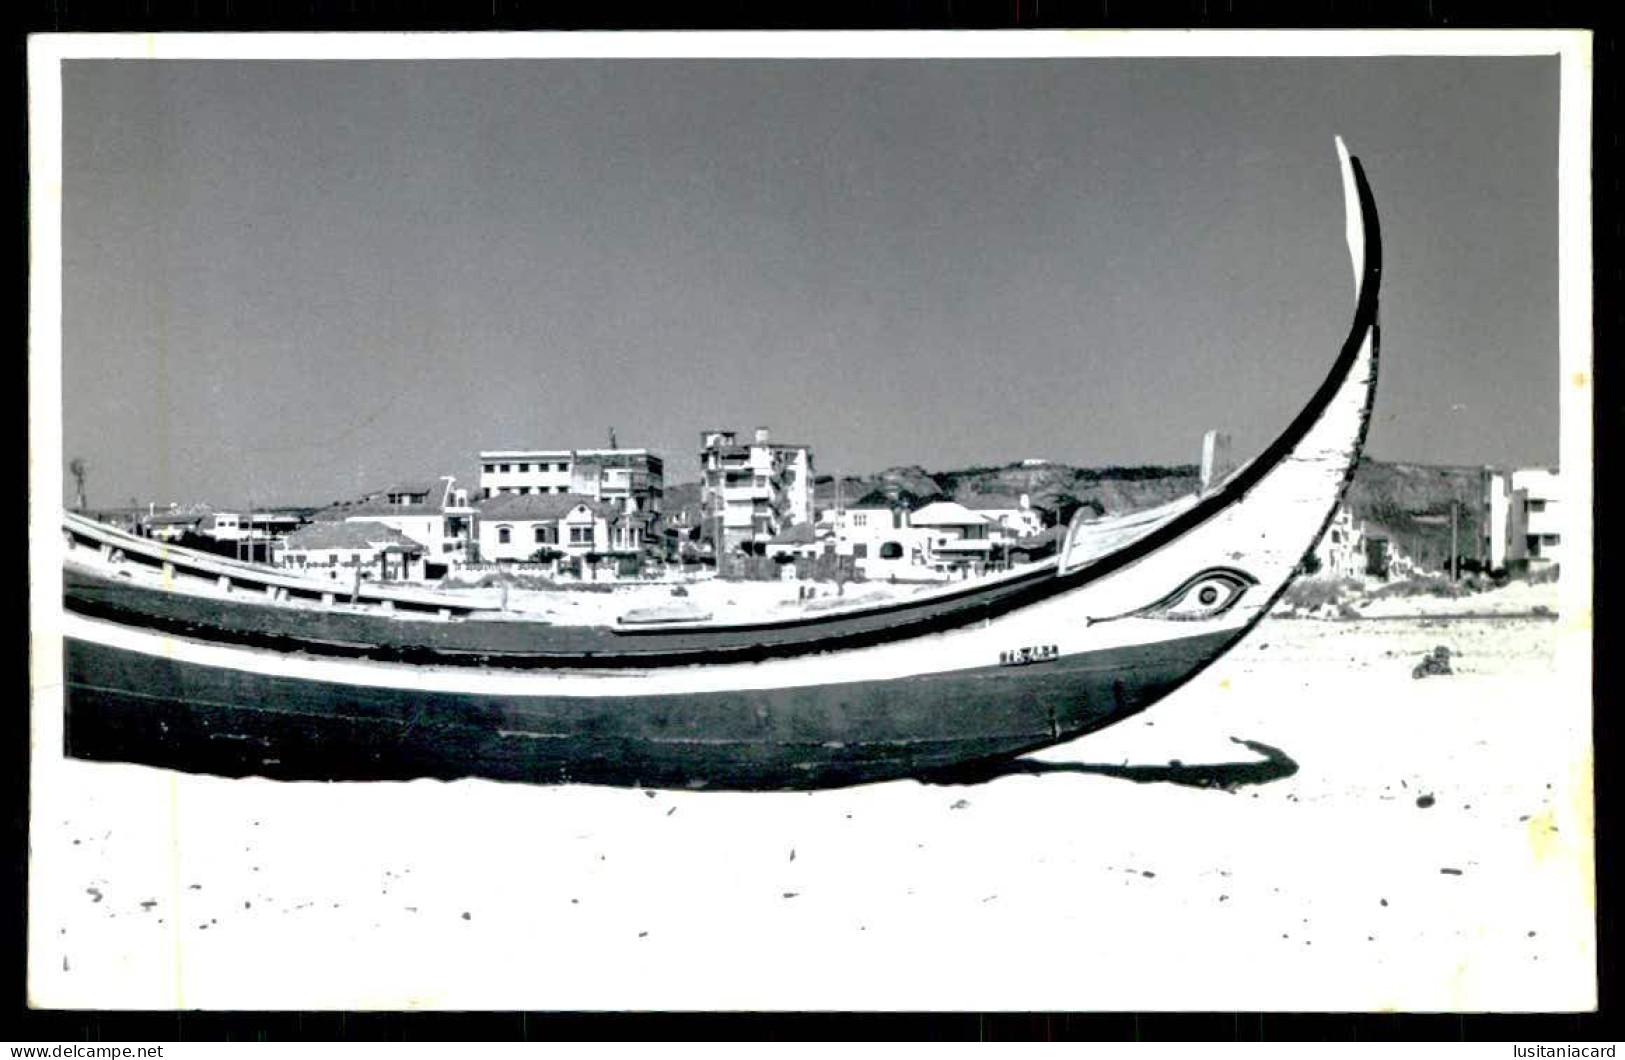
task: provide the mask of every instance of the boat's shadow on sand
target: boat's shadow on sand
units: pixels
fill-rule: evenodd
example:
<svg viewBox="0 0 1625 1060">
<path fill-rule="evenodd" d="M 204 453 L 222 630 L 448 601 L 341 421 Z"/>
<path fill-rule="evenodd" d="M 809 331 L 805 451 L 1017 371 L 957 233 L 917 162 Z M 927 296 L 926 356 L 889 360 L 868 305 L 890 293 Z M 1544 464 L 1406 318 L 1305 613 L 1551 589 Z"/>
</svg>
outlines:
<svg viewBox="0 0 1625 1060">
<path fill-rule="evenodd" d="M 143 739 L 107 739 L 104 733 L 76 734 L 71 726 L 64 749 L 69 757 L 92 761 L 120 762 L 227 778 L 258 777 L 281 781 L 391 781 L 480 779 L 540 786 L 583 784 L 599 786 L 736 791 L 772 791 L 847 788 L 907 779 L 933 785 L 976 785 L 1015 775 L 1076 774 L 1111 777 L 1135 782 L 1230 790 L 1269 783 L 1295 775 L 1299 765 L 1281 750 L 1267 744 L 1232 737 L 1233 742 L 1261 757 L 1257 760 L 1186 765 L 1175 760 L 1165 765 L 1108 764 L 1016 758 L 964 765 L 927 773 L 894 772 L 883 776 L 851 776 L 809 784 L 758 783 L 741 776 L 696 784 L 679 775 L 660 775 L 603 757 L 605 765 L 597 771 L 543 769 L 522 755 L 507 757 L 469 752 L 451 758 L 439 747 L 436 754 L 359 753 L 342 741 L 282 745 L 273 750 L 269 741 L 234 734 L 231 738 L 173 741 L 161 734 Z"/>
<path fill-rule="evenodd" d="M 922 783 L 941 785 L 976 785 L 1012 775 L 1080 774 L 1110 777 L 1142 784 L 1168 784 L 1185 787 L 1231 790 L 1270 783 L 1291 777 L 1299 770 L 1298 764 L 1280 749 L 1264 743 L 1232 737 L 1233 742 L 1261 756 L 1261 760 L 1187 765 L 1176 761 L 1163 765 L 1106 764 L 1075 762 L 1055 762 L 1024 758 L 961 767 L 920 777 Z"/>
</svg>

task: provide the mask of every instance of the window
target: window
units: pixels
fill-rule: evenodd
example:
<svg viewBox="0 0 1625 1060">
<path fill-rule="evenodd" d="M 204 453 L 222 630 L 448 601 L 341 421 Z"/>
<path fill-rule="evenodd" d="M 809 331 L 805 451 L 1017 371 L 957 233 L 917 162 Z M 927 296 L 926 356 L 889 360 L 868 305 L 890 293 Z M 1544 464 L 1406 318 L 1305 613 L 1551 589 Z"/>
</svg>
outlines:
<svg viewBox="0 0 1625 1060">
<path fill-rule="evenodd" d="M 1545 500 L 1528 500 L 1526 508 L 1528 512 L 1534 512 L 1536 513 L 1545 511 L 1547 503 Z"/>
<path fill-rule="evenodd" d="M 507 544 L 511 542 L 511 527 L 507 526 L 499 526 L 497 530 L 498 542 L 502 544 Z"/>
<path fill-rule="evenodd" d="M 879 558 L 886 559 L 898 559 L 902 557 L 903 551 L 901 544 L 894 541 L 888 541 L 881 545 L 879 551 Z"/>
<path fill-rule="evenodd" d="M 867 514 L 854 514 L 852 521 L 854 526 L 860 527 L 867 526 Z"/>
<path fill-rule="evenodd" d="M 868 548 L 867 543 L 858 543 L 853 546 L 853 555 L 854 559 L 864 559 L 868 557 Z"/>
<path fill-rule="evenodd" d="M 534 535 L 533 539 L 534 543 L 541 544 L 547 543 L 546 527 L 540 525 L 534 526 Z"/>
<path fill-rule="evenodd" d="M 530 465 L 527 463 L 520 463 L 518 466 L 518 471 L 522 473 L 528 473 L 530 470 Z"/>
<path fill-rule="evenodd" d="M 491 463 L 483 464 L 483 471 L 486 473 L 494 473 L 496 469 L 496 465 Z"/>
<path fill-rule="evenodd" d="M 574 545 L 591 545 L 593 541 L 592 526 L 571 526 L 570 531 L 570 543 Z"/>
<path fill-rule="evenodd" d="M 490 487 L 483 487 L 482 492 L 482 496 L 484 499 L 488 499 L 492 496 L 492 491 Z"/>
<path fill-rule="evenodd" d="M 500 464 L 499 470 L 503 473 L 507 473 L 511 470 L 511 465 L 507 464 Z"/>
</svg>

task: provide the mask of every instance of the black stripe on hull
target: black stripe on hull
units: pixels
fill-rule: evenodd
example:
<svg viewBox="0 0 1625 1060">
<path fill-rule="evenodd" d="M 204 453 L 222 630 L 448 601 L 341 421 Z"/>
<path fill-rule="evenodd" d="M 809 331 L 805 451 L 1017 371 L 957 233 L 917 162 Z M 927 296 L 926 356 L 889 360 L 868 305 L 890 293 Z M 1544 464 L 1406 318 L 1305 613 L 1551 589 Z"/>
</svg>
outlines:
<svg viewBox="0 0 1625 1060">
<path fill-rule="evenodd" d="M 833 787 L 927 774 L 1030 752 L 1114 723 L 1151 705 L 1221 655 L 1241 634 L 1229 631 L 1156 644 L 1099 651 L 1036 665 L 802 688 L 586 699 L 577 697 L 447 693 L 343 685 L 199 665 L 69 638 L 66 642 L 65 749 L 69 756 L 231 776 L 257 775 L 286 780 L 390 780 L 475 777 L 520 782 L 752 790 Z"/>
</svg>

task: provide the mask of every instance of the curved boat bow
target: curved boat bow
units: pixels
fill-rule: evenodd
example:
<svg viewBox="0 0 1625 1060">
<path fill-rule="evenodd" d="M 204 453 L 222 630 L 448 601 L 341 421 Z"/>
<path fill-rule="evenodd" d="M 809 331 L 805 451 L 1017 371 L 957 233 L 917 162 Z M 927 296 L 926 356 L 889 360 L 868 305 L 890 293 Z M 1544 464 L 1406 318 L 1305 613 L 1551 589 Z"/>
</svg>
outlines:
<svg viewBox="0 0 1625 1060">
<path fill-rule="evenodd" d="M 1374 201 L 1362 168 L 1338 140 L 1356 292 L 1353 324 L 1324 382 L 1271 446 L 1208 493 L 1102 529 L 1074 520 L 1053 563 L 883 606 L 745 624 L 678 622 L 591 628 L 463 615 L 428 594 L 400 596 L 374 611 L 334 604 L 331 587 L 247 571 L 214 572 L 204 560 L 69 520 L 68 539 L 230 585 L 232 579 L 278 581 L 250 597 L 168 591 L 69 560 L 67 575 L 67 742 L 69 754 L 212 772 L 329 779 L 482 776 L 529 781 L 755 788 L 831 786 L 926 773 L 1034 750 L 1122 720 L 1155 702 L 1215 660 L 1264 616 L 1334 515 L 1363 446 L 1376 385 L 1381 244 Z M 308 607 L 282 602 L 302 594 L 317 597 Z"/>
</svg>

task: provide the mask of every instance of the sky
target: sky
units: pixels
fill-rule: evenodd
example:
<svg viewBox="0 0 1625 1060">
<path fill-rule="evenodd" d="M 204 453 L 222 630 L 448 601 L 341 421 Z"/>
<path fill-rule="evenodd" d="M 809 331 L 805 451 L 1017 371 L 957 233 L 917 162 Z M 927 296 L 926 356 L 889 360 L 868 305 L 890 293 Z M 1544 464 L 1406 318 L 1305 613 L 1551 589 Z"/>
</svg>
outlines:
<svg viewBox="0 0 1625 1060">
<path fill-rule="evenodd" d="M 1557 58 L 1310 59 L 237 61 L 74 60 L 63 64 L 63 460 L 84 459 L 90 503 L 320 504 L 394 483 L 452 474 L 472 486 L 479 449 L 546 447 L 647 446 L 667 458 L 667 484 L 694 478 L 702 429 L 771 427 L 775 439 L 811 445 L 819 473 L 858 474 L 911 463 L 938 470 L 1040 457 L 1086 466 L 1197 462 L 1205 429 L 1229 430 L 1239 460 L 1267 445 L 1324 376 L 1350 324 L 1353 295 L 1333 134 L 1365 163 L 1385 231 L 1381 379 L 1367 453 L 1380 459 L 1453 464 L 1556 465 L 1558 441 Z"/>
</svg>

